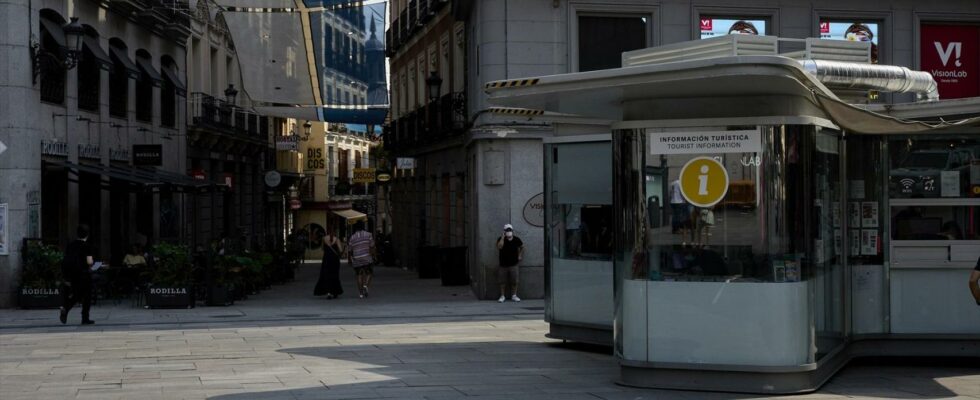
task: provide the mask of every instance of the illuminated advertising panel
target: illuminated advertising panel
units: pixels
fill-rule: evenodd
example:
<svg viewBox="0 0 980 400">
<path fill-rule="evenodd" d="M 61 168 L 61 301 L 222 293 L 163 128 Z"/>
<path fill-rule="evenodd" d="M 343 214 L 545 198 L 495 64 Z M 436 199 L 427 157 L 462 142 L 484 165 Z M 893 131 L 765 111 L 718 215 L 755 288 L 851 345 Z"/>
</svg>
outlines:
<svg viewBox="0 0 980 400">
<path fill-rule="evenodd" d="M 871 42 L 871 58 L 873 63 L 878 63 L 878 58 L 879 24 L 875 22 L 843 21 L 838 21 L 822 20 L 819 25 L 821 39 L 842 40 L 866 42 Z"/>
<path fill-rule="evenodd" d="M 922 24 L 920 38 L 920 69 L 932 74 L 939 87 L 940 98 L 945 99 L 972 97 L 980 96 L 980 27 L 969 25 L 938 25 Z"/>
<path fill-rule="evenodd" d="M 700 39 L 704 39 L 732 34 L 765 35 L 767 32 L 767 21 L 763 19 L 747 19 L 715 18 L 702 16 L 700 19 Z"/>
</svg>

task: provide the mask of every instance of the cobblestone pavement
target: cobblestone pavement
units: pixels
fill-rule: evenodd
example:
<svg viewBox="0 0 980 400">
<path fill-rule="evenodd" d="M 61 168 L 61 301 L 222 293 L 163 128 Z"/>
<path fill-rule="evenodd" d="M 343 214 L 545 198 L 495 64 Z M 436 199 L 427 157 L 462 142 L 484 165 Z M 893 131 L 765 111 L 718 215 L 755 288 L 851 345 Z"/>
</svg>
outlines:
<svg viewBox="0 0 980 400">
<path fill-rule="evenodd" d="M 408 272 L 390 268 L 377 268 L 378 282 L 369 299 L 350 297 L 332 301 L 310 297 L 315 266 L 306 266 L 295 283 L 275 288 L 227 308 L 202 307 L 189 310 L 146 310 L 104 301 L 93 310 L 96 326 L 65 325 L 57 323 L 55 310 L 0 310 L 0 400 L 31 399 L 349 399 L 382 398 L 413 399 L 741 399 L 758 397 L 725 393 L 643 390 L 615 385 L 618 367 L 608 348 L 564 344 L 544 337 L 548 326 L 542 321 L 541 300 L 502 304 L 474 300 L 466 287 L 440 287 L 438 281 L 413 279 Z M 862 364 L 848 367 L 817 393 L 792 397 L 796 399 L 825 398 L 980 399 L 980 369 L 971 366 Z M 78 323 L 76 310 L 70 323 Z"/>
</svg>

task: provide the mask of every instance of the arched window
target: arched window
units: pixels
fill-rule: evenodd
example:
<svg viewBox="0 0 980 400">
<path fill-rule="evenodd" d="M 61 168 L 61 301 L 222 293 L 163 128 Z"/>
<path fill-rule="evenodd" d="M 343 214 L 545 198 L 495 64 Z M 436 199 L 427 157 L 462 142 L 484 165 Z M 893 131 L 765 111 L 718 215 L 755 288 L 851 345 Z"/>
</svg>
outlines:
<svg viewBox="0 0 980 400">
<path fill-rule="evenodd" d="M 186 89 L 179 75 L 176 62 L 169 56 L 163 56 L 161 59 L 162 81 L 160 93 L 161 113 L 161 125 L 167 127 L 175 127 L 177 120 L 177 96 L 186 96 Z"/>
<path fill-rule="evenodd" d="M 77 66 L 77 86 L 78 108 L 84 110 L 98 112 L 100 104 L 101 70 L 111 70 L 112 64 L 107 54 L 103 51 L 99 42 L 99 35 L 91 26 L 85 25 L 85 33 L 83 40 L 82 56 Z"/>
<path fill-rule="evenodd" d="M 39 69 L 41 100 L 45 102 L 60 104 L 64 104 L 66 78 L 67 72 L 64 65 L 65 57 L 65 37 L 62 27 L 66 21 L 56 12 L 49 9 L 42 9 L 40 13 L 40 30 L 39 35 L 40 39 L 39 56 Z"/>
<path fill-rule="evenodd" d="M 139 74 L 139 70 L 130 58 L 126 44 L 118 38 L 113 38 L 109 40 L 110 57 L 113 67 L 110 72 L 109 77 L 109 93 L 110 115 L 115 117 L 128 118 L 128 108 L 129 80 L 138 78 Z"/>
<path fill-rule="evenodd" d="M 152 64 L 152 58 L 146 50 L 141 49 L 136 51 L 136 63 L 140 71 L 140 75 L 136 83 L 136 116 L 137 120 L 148 122 L 152 122 L 153 112 L 153 86 L 159 86 L 162 79 Z"/>
</svg>

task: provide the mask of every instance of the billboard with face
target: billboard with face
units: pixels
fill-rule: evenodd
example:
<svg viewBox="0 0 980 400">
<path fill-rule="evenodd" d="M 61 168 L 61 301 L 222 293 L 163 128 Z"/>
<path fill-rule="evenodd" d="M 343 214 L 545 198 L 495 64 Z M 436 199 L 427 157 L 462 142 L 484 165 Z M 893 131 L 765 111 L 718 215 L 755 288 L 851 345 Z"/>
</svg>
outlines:
<svg viewBox="0 0 980 400">
<path fill-rule="evenodd" d="M 878 59 L 879 23 L 875 22 L 851 21 L 839 21 L 821 20 L 819 26 L 821 39 L 844 40 L 866 42 L 871 42 L 871 55 L 872 63 L 878 63 Z"/>
<path fill-rule="evenodd" d="M 754 19 L 746 18 L 742 19 L 722 18 L 715 18 L 702 16 L 700 19 L 700 39 L 703 39 L 731 34 L 764 35 L 767 33 L 767 21 L 764 19 Z"/>
</svg>

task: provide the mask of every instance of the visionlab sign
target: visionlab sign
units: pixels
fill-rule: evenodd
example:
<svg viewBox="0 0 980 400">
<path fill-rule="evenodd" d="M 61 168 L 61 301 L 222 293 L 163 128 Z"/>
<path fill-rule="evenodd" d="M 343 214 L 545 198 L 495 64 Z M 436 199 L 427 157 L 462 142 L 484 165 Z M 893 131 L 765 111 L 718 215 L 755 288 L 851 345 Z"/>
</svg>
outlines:
<svg viewBox="0 0 980 400">
<path fill-rule="evenodd" d="M 930 72 L 938 84 L 941 99 L 948 99 L 980 96 L 980 26 L 972 25 L 938 25 L 922 24 L 920 38 L 920 70 Z"/>
</svg>

